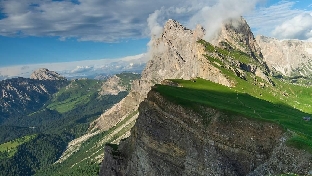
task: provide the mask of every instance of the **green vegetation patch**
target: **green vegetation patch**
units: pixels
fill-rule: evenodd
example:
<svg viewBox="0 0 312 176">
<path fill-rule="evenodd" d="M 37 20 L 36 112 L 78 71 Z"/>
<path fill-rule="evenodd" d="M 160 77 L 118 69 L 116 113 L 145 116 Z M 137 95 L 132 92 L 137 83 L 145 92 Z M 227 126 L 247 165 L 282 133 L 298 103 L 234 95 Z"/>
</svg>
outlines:
<svg viewBox="0 0 312 176">
<path fill-rule="evenodd" d="M 99 80 L 81 79 L 80 80 L 76 80 L 72 81 L 69 85 L 63 88 L 56 94 L 54 96 L 50 104 L 46 107 L 52 110 L 56 110 L 61 113 L 64 113 L 74 109 L 76 107 L 80 105 L 86 105 L 90 101 L 93 94 L 97 93 L 100 88 L 102 84 Z"/>
<path fill-rule="evenodd" d="M 35 138 L 37 136 L 35 135 L 28 135 L 30 136 L 26 136 L 7 142 L 0 145 L 0 159 L 5 158 L 9 158 L 13 156 L 17 152 L 18 146 L 19 146 Z"/>
<path fill-rule="evenodd" d="M 205 48 L 205 50 L 209 53 L 215 53 L 222 57 L 223 58 L 228 57 L 239 61 L 246 64 L 253 63 L 251 64 L 260 65 L 250 56 L 252 55 L 248 55 L 248 54 L 241 51 L 233 48 L 226 42 L 222 42 L 223 48 L 218 47 L 211 44 L 210 43 L 203 40 L 199 40 L 198 42 L 202 44 Z"/>
</svg>

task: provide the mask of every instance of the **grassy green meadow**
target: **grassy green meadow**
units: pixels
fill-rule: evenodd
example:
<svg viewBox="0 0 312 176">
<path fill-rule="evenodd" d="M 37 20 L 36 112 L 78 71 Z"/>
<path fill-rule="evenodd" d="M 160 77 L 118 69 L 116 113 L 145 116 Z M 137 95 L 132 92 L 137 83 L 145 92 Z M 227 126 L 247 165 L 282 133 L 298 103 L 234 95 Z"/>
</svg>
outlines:
<svg viewBox="0 0 312 176">
<path fill-rule="evenodd" d="M 3 157 L 7 157 L 9 158 L 13 156 L 17 151 L 18 146 L 19 146 L 35 138 L 36 135 L 28 135 L 30 136 L 26 136 L 7 142 L 0 145 L 0 154 L 3 154 L 1 155 L 0 156 L 0 160 Z"/>
</svg>

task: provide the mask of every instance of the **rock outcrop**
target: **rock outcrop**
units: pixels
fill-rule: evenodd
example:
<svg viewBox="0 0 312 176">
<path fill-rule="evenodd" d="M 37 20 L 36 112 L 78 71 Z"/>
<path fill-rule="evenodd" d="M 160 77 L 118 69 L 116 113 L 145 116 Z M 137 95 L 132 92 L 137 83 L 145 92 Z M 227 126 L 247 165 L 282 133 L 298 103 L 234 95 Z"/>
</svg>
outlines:
<svg viewBox="0 0 312 176">
<path fill-rule="evenodd" d="M 261 50 L 258 44 L 257 43 L 255 38 L 249 26 L 246 21 L 242 16 L 241 18 L 235 19 L 230 19 L 226 21 L 225 22 L 221 29 L 217 34 L 213 40 L 211 42 L 212 44 L 223 47 L 222 46 L 222 42 L 226 42 L 231 45 L 231 47 L 246 53 L 250 55 L 252 57 L 260 62 L 262 62 L 262 55 Z"/>
<path fill-rule="evenodd" d="M 151 51 L 151 59 L 142 73 L 142 77 L 141 80 L 146 81 L 154 80 L 154 83 L 160 83 L 163 79 L 189 79 L 199 77 L 218 83 L 228 86 L 232 86 L 231 81 L 226 78 L 221 72 L 220 70 L 211 65 L 209 61 L 202 55 L 206 53 L 203 46 L 197 41 L 202 39 L 204 35 L 204 30 L 201 26 L 197 26 L 195 30 L 191 30 L 187 29 L 178 22 L 173 20 L 169 20 L 164 27 L 164 30 L 160 38 L 152 40 Z"/>
<path fill-rule="evenodd" d="M 65 80 L 65 78 L 61 76 L 61 75 L 54 71 L 51 71 L 45 68 L 41 68 L 37 70 L 32 73 L 30 77 L 31 79 L 44 80 Z"/>
<path fill-rule="evenodd" d="M 222 48 L 230 49 L 229 47 L 234 49 L 245 53 L 250 56 L 250 63 L 243 63 L 237 60 L 229 59 L 230 65 L 237 65 L 238 68 L 244 71 L 250 72 L 263 79 L 267 81 L 268 83 L 273 84 L 271 80 L 270 80 L 268 76 L 270 74 L 270 70 L 265 62 L 260 48 L 249 26 L 244 18 L 242 17 L 236 19 L 230 19 L 224 22 L 224 24 L 220 30 L 216 35 L 214 39 L 212 39 L 211 43 Z M 235 70 L 240 77 L 241 70 Z"/>
<path fill-rule="evenodd" d="M 156 91 L 152 90 L 148 94 L 147 99 L 141 103 L 139 108 L 140 114 L 131 132 L 131 136 L 120 144 L 119 148 L 115 150 L 109 147 L 105 147 L 105 153 L 103 162 L 101 168 L 100 175 L 178 175 L 225 175 L 229 176 L 250 175 L 254 176 L 271 175 L 276 175 L 284 173 L 294 173 L 306 175 L 312 170 L 312 155 L 304 151 L 300 151 L 286 146 L 285 141 L 290 135 L 277 125 L 266 122 L 255 121 L 238 115 L 229 114 L 209 107 L 203 107 L 200 111 L 210 117 L 210 124 L 204 124 L 199 113 L 170 102 Z"/>
<path fill-rule="evenodd" d="M 99 93 L 101 95 L 116 95 L 120 92 L 122 91 L 126 91 L 127 90 L 126 87 L 121 85 L 121 83 L 120 78 L 115 75 L 111 77 L 108 80 L 103 83 L 101 90 Z"/>
<path fill-rule="evenodd" d="M 312 57 L 312 44 L 311 42 L 296 40 L 279 40 L 263 36 L 257 36 L 256 40 L 261 48 L 261 51 L 263 55 L 264 60 L 271 69 L 277 71 L 286 76 L 308 76 L 312 74 L 312 63 L 311 65 Z"/>
</svg>

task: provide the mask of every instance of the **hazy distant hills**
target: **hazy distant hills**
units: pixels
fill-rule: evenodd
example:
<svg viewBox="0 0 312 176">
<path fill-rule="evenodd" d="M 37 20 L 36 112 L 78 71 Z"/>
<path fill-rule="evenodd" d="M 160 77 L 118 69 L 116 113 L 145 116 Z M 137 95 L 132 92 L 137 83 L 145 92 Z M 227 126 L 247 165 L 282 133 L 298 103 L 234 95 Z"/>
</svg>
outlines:
<svg viewBox="0 0 312 176">
<path fill-rule="evenodd" d="M 117 95 L 121 92 L 127 92 L 130 88 L 130 83 L 134 80 L 139 78 L 140 74 L 126 73 L 122 73 L 109 77 L 102 77 L 97 80 L 84 78 L 82 79 L 68 80 L 57 72 L 51 71 L 45 68 L 41 68 L 36 70 L 31 74 L 31 78 L 25 78 L 19 77 L 0 81 L 0 88 L 1 92 L 0 97 L 0 120 L 4 120 L 8 118 L 26 116 L 43 108 L 47 107 L 52 110 L 56 109 L 59 111 L 65 112 L 78 106 L 86 104 L 94 98 L 102 97 L 105 95 Z M 59 108 L 64 108 L 66 104 L 71 106 L 67 111 L 61 110 Z"/>
</svg>

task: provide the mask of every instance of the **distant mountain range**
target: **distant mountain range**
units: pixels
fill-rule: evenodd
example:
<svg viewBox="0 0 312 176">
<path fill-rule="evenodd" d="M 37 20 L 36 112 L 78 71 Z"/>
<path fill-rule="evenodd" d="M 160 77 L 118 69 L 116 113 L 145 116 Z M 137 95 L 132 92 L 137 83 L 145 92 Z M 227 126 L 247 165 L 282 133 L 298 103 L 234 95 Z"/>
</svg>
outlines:
<svg viewBox="0 0 312 176">
<path fill-rule="evenodd" d="M 0 80 L 16 77 L 20 77 L 29 78 L 32 73 L 36 70 L 40 68 L 47 68 L 51 70 L 55 71 L 62 75 L 68 79 L 87 78 L 92 79 L 101 76 L 108 76 L 123 72 L 130 72 L 141 73 L 145 66 L 148 60 L 148 54 L 142 54 L 138 55 L 122 58 L 118 59 L 110 59 L 92 60 L 69 62 L 59 63 L 39 64 L 25 65 L 5 67 L 0 67 Z"/>
</svg>

